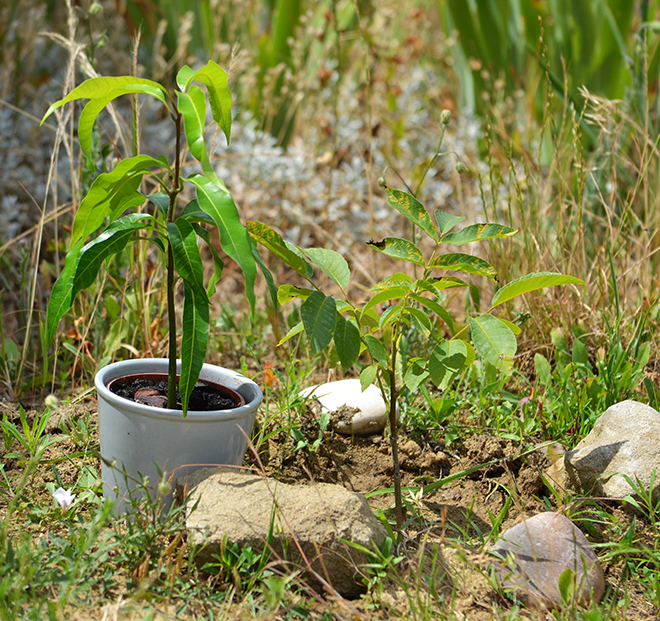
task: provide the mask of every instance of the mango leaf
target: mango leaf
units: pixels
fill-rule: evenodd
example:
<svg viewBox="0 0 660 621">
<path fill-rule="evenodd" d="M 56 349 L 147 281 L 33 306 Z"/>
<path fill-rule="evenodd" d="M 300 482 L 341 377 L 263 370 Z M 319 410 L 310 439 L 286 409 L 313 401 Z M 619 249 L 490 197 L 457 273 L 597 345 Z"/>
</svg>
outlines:
<svg viewBox="0 0 660 621">
<path fill-rule="evenodd" d="M 424 256 L 417 246 L 408 240 L 394 237 L 387 237 L 383 240 L 379 242 L 371 240 L 366 244 L 388 256 L 405 260 L 423 266 L 425 265 Z"/>
<path fill-rule="evenodd" d="M 300 321 L 288 331 L 288 332 L 278 343 L 278 347 L 293 337 L 299 334 L 304 331 L 304 325 L 302 321 Z"/>
<path fill-rule="evenodd" d="M 53 286 L 47 310 L 46 326 L 47 330 L 48 341 L 52 341 L 55 335 L 56 330 L 60 320 L 70 309 L 73 301 L 72 290 L 83 244 L 82 240 L 72 247 L 66 255 L 65 266 L 62 272 Z"/>
<path fill-rule="evenodd" d="M 118 76 L 114 77 L 100 77 L 88 79 L 77 87 L 62 99 L 55 102 L 51 105 L 41 120 L 41 124 L 57 109 L 69 102 L 80 99 L 89 99 L 106 98 L 116 89 L 131 87 L 130 92 L 140 92 L 151 95 L 167 106 L 167 90 L 161 85 L 154 81 L 128 76 Z"/>
<path fill-rule="evenodd" d="M 347 372 L 357 360 L 359 355 L 361 346 L 360 333 L 354 322 L 347 320 L 341 315 L 337 313 L 336 328 L 335 326 L 334 340 L 335 346 L 343 371 Z"/>
<path fill-rule="evenodd" d="M 310 343 L 311 354 L 316 354 L 323 350 L 331 341 L 333 337 L 335 329 L 337 316 L 336 306 L 332 296 L 326 296 L 319 291 L 312 291 L 301 307 L 300 311 L 305 330 Z"/>
<path fill-rule="evenodd" d="M 208 303 L 203 280 L 203 265 L 197 242 L 197 235 L 192 225 L 185 219 L 180 218 L 173 222 L 167 222 L 168 237 L 172 247 L 175 268 L 178 273 L 190 286 L 197 296 Z"/>
<path fill-rule="evenodd" d="M 251 237 L 285 262 L 288 266 L 308 280 L 313 276 L 313 269 L 300 253 L 295 251 L 298 249 L 284 241 L 282 237 L 275 231 L 265 224 L 251 221 L 247 223 L 248 231 Z"/>
<path fill-rule="evenodd" d="M 156 192 L 149 195 L 143 195 L 144 197 L 156 206 L 158 210 L 161 214 L 163 218 L 166 218 L 169 206 L 170 198 L 166 193 L 162 192 Z M 189 205 L 193 202 L 196 206 L 196 201 L 190 201 L 186 207 L 183 211 L 185 212 Z"/>
<path fill-rule="evenodd" d="M 277 293 L 278 304 L 283 305 L 294 299 L 299 299 L 306 300 L 312 291 L 311 289 L 293 286 L 294 285 L 284 284 L 279 287 Z"/>
<path fill-rule="evenodd" d="M 255 244 L 252 244 L 252 248 L 253 256 L 265 279 L 273 307 L 277 313 L 278 302 L 277 293 L 277 288 L 273 276 L 261 257 Z"/>
<path fill-rule="evenodd" d="M 396 299 L 402 298 L 410 293 L 410 289 L 406 287 L 397 286 L 399 287 L 394 287 L 381 291 L 372 297 L 363 307 L 361 313 L 363 315 L 377 305 Z"/>
<path fill-rule="evenodd" d="M 253 254 L 253 246 L 246 229 L 240 221 L 237 209 L 229 192 L 220 188 L 206 177 L 199 175 L 192 175 L 186 179 L 195 185 L 197 190 L 197 200 L 201 209 L 212 217 L 219 231 L 221 246 L 225 253 L 238 263 L 244 273 L 244 287 L 253 313 L 255 305 L 254 283 L 256 276 L 256 266 Z"/>
<path fill-rule="evenodd" d="M 441 243 L 449 243 L 458 246 L 477 241 L 482 241 L 490 239 L 508 237 L 514 235 L 517 231 L 517 229 L 493 223 L 485 223 L 483 224 L 476 224 L 468 226 L 455 233 L 448 233 L 442 237 Z"/>
<path fill-rule="evenodd" d="M 197 223 L 192 223 L 193 228 L 198 236 L 203 239 L 212 255 L 214 264 L 214 272 L 209 281 L 206 288 L 206 293 L 209 300 L 215 292 L 215 286 L 220 281 L 224 267 L 224 262 L 216 250 L 214 244 L 212 243 L 210 233 Z M 183 214 L 179 217 L 183 218 Z"/>
<path fill-rule="evenodd" d="M 72 303 L 77 293 L 91 285 L 97 277 L 101 264 L 109 257 L 122 251 L 133 238 L 135 232 L 148 226 L 145 220 L 152 221 L 153 215 L 136 213 L 127 215 L 108 226 L 102 234 L 84 246 L 81 250 L 74 280 L 72 284 Z"/>
<path fill-rule="evenodd" d="M 362 391 L 366 390 L 367 387 L 374 383 L 377 375 L 378 367 L 375 365 L 367 365 L 361 370 L 360 375 L 360 380 Z"/>
<path fill-rule="evenodd" d="M 208 340 L 209 326 L 209 304 L 204 288 L 199 289 L 184 280 L 184 298 L 181 349 L 181 370 L 179 384 L 179 389 L 181 397 L 184 418 L 187 414 L 189 397 L 198 379 L 205 358 Z"/>
<path fill-rule="evenodd" d="M 186 92 L 190 84 L 194 78 L 196 72 L 187 65 L 183 65 L 177 74 L 176 79 L 177 85 L 181 92 Z"/>
<path fill-rule="evenodd" d="M 71 244 L 75 245 L 79 240 L 84 240 L 92 233 L 99 229 L 106 217 L 117 215 L 129 207 L 143 202 L 144 198 L 137 190 L 145 173 L 152 167 L 166 164 L 165 158 L 157 159 L 144 155 L 125 159 L 119 162 L 111 172 L 99 175 L 92 184 L 89 191 L 82 201 L 74 219 Z"/>
<path fill-rule="evenodd" d="M 208 159 L 204 138 L 204 131 L 206 120 L 206 99 L 202 90 L 198 87 L 193 85 L 188 93 L 177 92 L 179 110 L 183 116 L 186 138 L 191 153 L 199 162 L 203 162 Z"/>
<path fill-rule="evenodd" d="M 486 314 L 476 318 L 469 317 L 472 341 L 480 356 L 496 368 L 507 374 L 511 374 L 513 366 L 513 358 L 517 349 L 517 342 L 515 336 L 507 325 L 494 316 Z"/>
<path fill-rule="evenodd" d="M 455 216 L 447 213 L 439 209 L 434 211 L 441 239 L 455 226 L 466 218 L 462 216 Z"/>
<path fill-rule="evenodd" d="M 429 360 L 429 371 L 431 379 L 438 388 L 443 391 L 447 390 L 456 376 L 463 368 L 466 362 L 468 353 L 466 343 L 459 339 L 440 342 L 434 349 Z"/>
<path fill-rule="evenodd" d="M 209 61 L 206 65 L 199 69 L 195 74 L 194 79 L 206 85 L 213 118 L 224 133 L 228 144 L 230 143 L 231 125 L 232 121 L 231 112 L 232 99 L 231 92 L 228 85 L 228 80 L 226 72 L 215 62 Z"/>
<path fill-rule="evenodd" d="M 407 193 L 389 188 L 386 188 L 387 201 L 403 215 L 416 225 L 426 232 L 433 240 L 438 241 L 438 233 L 425 207 L 414 197 Z"/>
<path fill-rule="evenodd" d="M 576 277 L 555 273 L 533 273 L 522 277 L 508 283 L 499 289 L 492 298 L 492 306 L 495 307 L 509 300 L 532 291 L 558 285 L 575 284 L 582 285 L 587 284 L 582 280 Z"/>
<path fill-rule="evenodd" d="M 370 354 L 383 368 L 388 368 L 389 360 L 387 352 L 385 348 L 377 338 L 371 335 L 365 335 L 363 338 L 365 344 Z"/>
<path fill-rule="evenodd" d="M 427 267 L 430 269 L 442 269 L 470 273 L 485 276 L 492 280 L 497 280 L 497 273 L 494 267 L 484 260 L 472 255 L 457 253 L 448 253 L 436 257 L 430 261 Z"/>
<path fill-rule="evenodd" d="M 303 250 L 303 253 L 339 286 L 343 290 L 348 286 L 350 279 L 350 270 L 348 264 L 342 255 L 332 250 L 321 248 L 310 248 Z"/>
</svg>

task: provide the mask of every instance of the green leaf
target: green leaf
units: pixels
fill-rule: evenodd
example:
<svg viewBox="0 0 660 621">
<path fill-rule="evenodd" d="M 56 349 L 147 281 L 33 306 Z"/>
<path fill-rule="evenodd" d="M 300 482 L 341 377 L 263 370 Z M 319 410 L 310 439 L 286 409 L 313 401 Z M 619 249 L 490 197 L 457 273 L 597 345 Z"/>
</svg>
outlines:
<svg viewBox="0 0 660 621">
<path fill-rule="evenodd" d="M 422 338 L 427 340 L 430 336 L 431 330 L 431 322 L 424 310 L 412 306 L 406 307 L 406 312 L 411 316 Z"/>
<path fill-rule="evenodd" d="M 354 322 L 347 320 L 341 315 L 337 314 L 334 338 L 335 347 L 344 373 L 348 371 L 358 359 L 361 345 L 360 333 Z"/>
<path fill-rule="evenodd" d="M 283 305 L 294 299 L 299 299 L 306 300 L 312 291 L 311 289 L 298 287 L 287 284 L 279 286 L 277 293 L 277 299 L 280 305 Z"/>
<path fill-rule="evenodd" d="M 392 237 L 388 237 L 379 242 L 372 240 L 366 243 L 371 247 L 379 251 L 388 256 L 405 260 L 423 266 L 426 264 L 422 253 L 416 245 L 409 241 L 404 239 Z"/>
<path fill-rule="evenodd" d="M 189 397 L 198 379 L 206 354 L 209 329 L 209 303 L 204 289 L 199 290 L 184 280 L 184 298 L 181 349 L 181 371 L 179 383 L 179 390 L 181 396 L 184 418 L 187 414 Z"/>
<path fill-rule="evenodd" d="M 438 209 L 434 211 L 438 228 L 440 234 L 441 239 L 455 226 L 466 218 L 462 216 L 455 216 Z"/>
<path fill-rule="evenodd" d="M 200 208 L 212 217 L 219 231 L 221 245 L 224 252 L 234 260 L 243 269 L 245 289 L 252 311 L 254 313 L 255 303 L 254 285 L 256 276 L 256 268 L 252 243 L 246 229 L 240 221 L 235 203 L 227 190 L 220 188 L 206 177 L 199 175 L 193 175 L 186 179 L 194 184 L 197 190 L 197 198 Z"/>
<path fill-rule="evenodd" d="M 230 142 L 231 126 L 232 120 L 231 113 L 232 99 L 231 92 L 228 85 L 228 80 L 226 72 L 215 62 L 209 61 L 206 65 L 199 69 L 195 74 L 194 79 L 206 85 L 213 118 L 222 130 L 227 140 L 228 146 Z"/>
<path fill-rule="evenodd" d="M 458 246 L 468 243 L 497 238 L 502 238 L 514 235 L 517 231 L 517 229 L 497 224 L 488 223 L 476 224 L 468 226 L 455 233 L 449 233 L 441 238 L 441 243 L 449 243 Z"/>
<path fill-rule="evenodd" d="M 416 391 L 420 384 L 424 383 L 430 375 L 427 369 L 427 361 L 420 358 L 414 358 L 409 361 L 408 367 L 404 376 L 404 383 L 410 392 Z"/>
<path fill-rule="evenodd" d="M 567 568 L 560 575 L 558 581 L 558 587 L 562 601 L 566 605 L 570 604 L 573 600 L 575 588 L 575 581 L 576 575 L 574 570 Z"/>
<path fill-rule="evenodd" d="M 374 383 L 376 378 L 378 369 L 376 365 L 367 365 L 361 370 L 360 375 L 360 380 L 362 391 L 366 390 L 367 387 Z"/>
<path fill-rule="evenodd" d="M 186 138 L 191 154 L 200 162 L 208 162 L 208 156 L 204 139 L 204 131 L 206 119 L 206 99 L 202 90 L 198 87 L 193 85 L 188 93 L 177 92 L 179 110 L 183 116 Z"/>
<path fill-rule="evenodd" d="M 472 340 L 480 356 L 496 368 L 506 374 L 511 374 L 513 366 L 513 358 L 517 349 L 517 342 L 515 336 L 508 326 L 494 316 L 486 314 L 476 318 L 469 317 Z"/>
<path fill-rule="evenodd" d="M 558 285 L 574 284 L 583 285 L 587 283 L 578 278 L 557 273 L 534 273 L 522 277 L 508 283 L 499 289 L 492 298 L 492 306 L 495 307 L 509 300 L 532 291 Z"/>
<path fill-rule="evenodd" d="M 144 201 L 144 197 L 137 191 L 143 176 L 151 167 L 163 165 L 164 160 L 144 155 L 140 155 L 135 157 L 122 160 L 111 172 L 99 175 L 94 181 L 87 194 L 82 201 L 74 219 L 71 244 L 75 245 L 79 240 L 84 240 L 92 233 L 99 229 L 106 217 L 112 217 L 122 212 L 130 206 L 138 205 Z"/>
<path fill-rule="evenodd" d="M 119 76 L 115 77 L 100 77 L 88 79 L 77 87 L 62 99 L 57 101 L 51 105 L 41 120 L 41 124 L 57 109 L 69 102 L 80 99 L 88 99 L 107 98 L 115 89 L 131 88 L 130 92 L 139 92 L 151 95 L 167 106 L 167 91 L 163 86 L 154 81 L 127 76 Z"/>
<path fill-rule="evenodd" d="M 431 379 L 438 388 L 443 391 L 447 390 L 456 376 L 463 368 L 467 360 L 468 353 L 466 343 L 459 339 L 441 342 L 434 348 L 429 361 L 429 371 Z"/>
<path fill-rule="evenodd" d="M 399 287 L 394 287 L 381 291 L 372 297 L 365 305 L 362 309 L 361 314 L 363 315 L 377 305 L 396 299 L 402 298 L 410 293 L 410 289 L 406 287 L 397 286 Z"/>
<path fill-rule="evenodd" d="M 147 227 L 145 220 L 153 221 L 153 217 L 148 214 L 133 213 L 127 215 L 108 226 L 102 234 L 84 246 L 81 250 L 74 280 L 72 286 L 71 304 L 78 292 L 90 286 L 97 277 L 101 264 L 109 257 L 122 251 L 133 238 L 136 231 Z"/>
<path fill-rule="evenodd" d="M 342 255 L 332 250 L 321 248 L 310 248 L 303 250 L 303 253 L 339 286 L 343 290 L 348 286 L 350 278 L 350 270 L 348 264 Z"/>
<path fill-rule="evenodd" d="M 315 354 L 320 352 L 331 342 L 335 330 L 337 314 L 335 302 L 332 296 L 326 296 L 319 291 L 312 291 L 301 307 L 300 311 L 305 330 L 310 343 L 311 354 Z"/>
<path fill-rule="evenodd" d="M 174 222 L 167 222 L 168 237 L 172 247 L 175 268 L 178 273 L 191 287 L 200 298 L 208 302 L 203 281 L 203 265 L 197 242 L 197 235 L 193 227 L 187 220 L 179 218 Z"/>
<path fill-rule="evenodd" d="M 203 239 L 212 255 L 214 264 L 214 272 L 209 281 L 206 287 L 206 294 L 209 299 L 212 297 L 215 292 L 215 286 L 221 279 L 224 268 L 224 262 L 216 250 L 211 238 L 210 233 L 200 225 L 195 222 L 192 226 L 197 236 Z M 189 217 L 184 219 L 190 221 Z M 180 218 L 183 219 L 183 212 Z"/>
<path fill-rule="evenodd" d="M 440 304 L 434 300 L 426 298 L 426 297 L 419 294 L 412 294 L 411 298 L 437 315 L 445 322 L 453 333 L 456 332 L 453 318 L 447 310 Z"/>
<path fill-rule="evenodd" d="M 427 267 L 430 269 L 442 269 L 470 273 L 485 276 L 492 280 L 497 280 L 497 273 L 494 267 L 484 260 L 471 255 L 459 253 L 448 253 L 436 257 L 430 261 Z"/>
<path fill-rule="evenodd" d="M 516 324 L 508 320 L 503 318 L 499 318 L 499 320 L 506 324 L 516 337 L 521 333 L 521 327 Z"/>
<path fill-rule="evenodd" d="M 183 65 L 177 74 L 176 79 L 177 85 L 180 91 L 186 92 L 190 84 L 195 76 L 195 71 L 187 65 Z"/>
<path fill-rule="evenodd" d="M 534 354 L 534 366 L 537 378 L 539 382 L 542 386 L 548 387 L 549 384 L 552 378 L 552 369 L 550 364 L 546 357 L 539 353 Z"/>
<path fill-rule="evenodd" d="M 413 281 L 409 275 L 401 272 L 398 272 L 378 283 L 371 288 L 372 291 L 385 290 L 394 287 L 404 287 L 409 288 Z"/>
<path fill-rule="evenodd" d="M 254 222 L 247 222 L 247 228 L 250 235 L 254 240 L 261 244 L 282 260 L 290 267 L 299 274 L 309 281 L 313 274 L 313 269 L 304 258 L 301 251 L 292 245 L 285 242 L 281 236 L 268 226 L 262 223 Z"/>
<path fill-rule="evenodd" d="M 162 192 L 156 192 L 149 195 L 143 195 L 144 197 L 156 206 L 163 218 L 166 218 L 169 206 L 170 198 L 166 193 Z M 191 201 L 186 206 L 183 211 L 184 213 L 192 203 L 197 205 L 196 201 Z"/>
<path fill-rule="evenodd" d="M 60 320 L 70 309 L 73 301 L 72 295 L 73 285 L 80 257 L 80 253 L 82 248 L 82 241 L 79 241 L 76 245 L 72 246 L 67 254 L 64 268 L 53 287 L 48 305 L 46 323 L 48 340 L 52 341 L 55 335 L 56 330 Z"/>
<path fill-rule="evenodd" d="M 288 332 L 278 343 L 278 347 L 293 337 L 301 333 L 304 329 L 304 325 L 302 321 L 300 321 L 288 331 Z"/>
<path fill-rule="evenodd" d="M 432 278 L 426 279 L 432 286 L 435 291 L 441 291 L 449 289 L 465 287 L 468 286 L 466 282 L 458 278 L 454 277 L 446 276 L 447 277 L 436 278 Z"/>
<path fill-rule="evenodd" d="M 411 195 L 407 193 L 389 188 L 386 188 L 388 202 L 394 207 L 403 215 L 416 225 L 426 232 L 433 240 L 438 241 L 438 233 L 425 207 Z"/>
<path fill-rule="evenodd" d="M 389 364 L 389 358 L 384 346 L 377 338 L 371 335 L 365 335 L 363 338 L 365 344 L 369 352 L 372 356 L 383 368 L 387 368 Z"/>
</svg>

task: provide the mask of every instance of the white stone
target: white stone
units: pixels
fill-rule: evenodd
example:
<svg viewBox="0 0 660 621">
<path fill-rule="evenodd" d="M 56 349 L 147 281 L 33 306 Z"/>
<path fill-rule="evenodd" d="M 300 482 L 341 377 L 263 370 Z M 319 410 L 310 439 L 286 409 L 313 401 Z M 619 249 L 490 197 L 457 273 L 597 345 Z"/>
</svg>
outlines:
<svg viewBox="0 0 660 621">
<path fill-rule="evenodd" d="M 618 499 L 635 494 L 624 476 L 649 491 L 653 471 L 656 471 L 652 494 L 655 503 L 660 496 L 660 413 L 649 406 L 632 400 L 627 400 L 611 406 L 599 417 L 590 433 L 572 450 L 567 452 L 562 460 L 555 464 L 555 480 L 577 491 Z"/>
<path fill-rule="evenodd" d="M 388 413 L 386 404 L 378 387 L 373 384 L 362 391 L 360 379 L 348 379 L 326 383 L 304 389 L 299 395 L 316 399 L 320 402 L 323 412 L 328 412 L 331 416 L 332 428 L 343 435 L 367 435 L 381 433 L 385 428 L 388 422 Z"/>
</svg>

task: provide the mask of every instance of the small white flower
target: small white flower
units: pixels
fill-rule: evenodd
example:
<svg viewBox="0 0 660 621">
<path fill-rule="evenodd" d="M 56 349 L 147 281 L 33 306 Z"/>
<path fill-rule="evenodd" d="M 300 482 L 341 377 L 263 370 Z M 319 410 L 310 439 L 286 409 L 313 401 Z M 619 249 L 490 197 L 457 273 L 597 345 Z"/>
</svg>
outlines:
<svg viewBox="0 0 660 621">
<path fill-rule="evenodd" d="M 74 500 L 76 495 L 65 489 L 60 487 L 53 493 L 53 497 L 57 502 L 62 509 L 66 511 L 72 504 Z"/>
</svg>

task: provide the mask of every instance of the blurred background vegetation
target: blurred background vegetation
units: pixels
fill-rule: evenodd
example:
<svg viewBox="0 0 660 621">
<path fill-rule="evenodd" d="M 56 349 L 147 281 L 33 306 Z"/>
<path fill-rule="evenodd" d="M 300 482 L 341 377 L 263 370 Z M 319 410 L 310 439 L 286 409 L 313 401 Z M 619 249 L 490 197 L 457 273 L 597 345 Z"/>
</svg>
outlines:
<svg viewBox="0 0 660 621">
<path fill-rule="evenodd" d="M 236 105 L 232 147 L 215 149 L 215 163 L 247 219 L 263 220 L 299 245 L 325 245 L 343 253 L 362 275 L 355 292 L 388 274 L 388 265 L 368 250 L 364 241 L 394 233 L 405 224 L 388 210 L 377 180 L 389 165 L 411 186 L 420 179 L 435 152 L 443 108 L 454 113 L 443 156 L 432 164 L 421 198 L 430 209 L 441 208 L 467 217 L 467 223 L 488 219 L 519 228 L 517 238 L 482 248 L 505 282 L 530 271 L 563 271 L 587 280 L 589 286 L 539 294 L 511 310 L 511 319 L 524 326 L 517 367 L 530 383 L 569 364 L 569 375 L 554 378 L 572 395 L 567 404 L 610 402 L 624 372 L 632 395 L 646 378 L 644 398 L 655 399 L 659 226 L 658 89 L 660 66 L 660 2 L 647 0 L 397 0 L 7 0 L 0 8 L 0 269 L 2 308 L 0 327 L 0 382 L 5 399 L 26 398 L 64 386 L 86 386 L 98 366 L 121 356 L 157 354 L 163 351 L 161 269 L 146 247 L 138 246 L 112 263 L 103 282 L 81 299 L 54 346 L 43 339 L 42 320 L 53 278 L 61 268 L 73 212 L 96 172 L 83 164 L 75 142 L 75 114 L 40 128 L 38 122 L 49 104 L 87 76 L 133 73 L 171 82 L 179 66 L 213 59 L 228 69 Z M 266 307 L 252 323 L 240 303 L 240 284 L 230 280 L 217 297 L 214 356 L 230 358 L 243 350 L 235 362 L 262 370 L 266 360 L 279 358 L 275 345 L 293 319 Z M 116 136 L 109 144 L 97 144 L 97 171 L 131 151 L 130 106 L 128 101 L 100 122 Z M 143 106 L 141 141 L 168 144 L 159 109 Z M 459 315 L 478 309 L 487 284 L 476 280 L 468 295 L 450 301 Z M 458 160 L 469 169 L 462 175 L 455 170 Z M 638 349 L 646 344 L 643 363 Z"/>
</svg>

